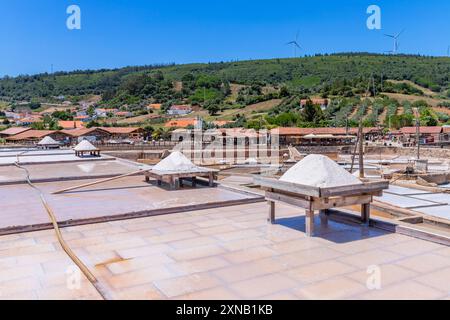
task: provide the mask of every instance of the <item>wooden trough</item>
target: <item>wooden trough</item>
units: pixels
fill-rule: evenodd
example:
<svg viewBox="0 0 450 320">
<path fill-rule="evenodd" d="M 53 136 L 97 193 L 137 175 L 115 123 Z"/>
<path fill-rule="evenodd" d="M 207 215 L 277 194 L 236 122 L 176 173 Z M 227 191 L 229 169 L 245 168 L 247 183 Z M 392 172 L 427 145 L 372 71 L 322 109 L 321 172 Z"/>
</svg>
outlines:
<svg viewBox="0 0 450 320">
<path fill-rule="evenodd" d="M 146 181 L 149 182 L 151 178 L 156 179 L 159 186 L 164 182 L 169 184 L 173 190 L 177 189 L 181 187 L 184 179 L 190 179 L 192 182 L 192 186 L 195 187 L 196 185 L 197 178 L 202 177 L 208 179 L 210 188 L 214 186 L 214 180 L 217 176 L 218 170 L 200 167 L 199 167 L 191 171 L 165 171 L 151 170 L 145 172 Z"/>
<path fill-rule="evenodd" d="M 314 236 L 314 216 L 316 211 L 319 211 L 322 223 L 328 223 L 328 210 L 341 207 L 346 207 L 356 205 L 361 205 L 361 219 L 363 224 L 368 224 L 370 220 L 370 206 L 373 201 L 373 196 L 382 196 L 384 190 L 389 188 L 389 181 L 365 182 L 362 184 L 328 188 L 321 188 L 280 181 L 274 178 L 270 178 L 258 176 L 254 176 L 254 183 L 262 188 L 265 192 L 265 197 L 270 205 L 268 222 L 275 223 L 275 203 L 280 202 L 306 209 L 306 232 L 308 236 Z"/>
</svg>

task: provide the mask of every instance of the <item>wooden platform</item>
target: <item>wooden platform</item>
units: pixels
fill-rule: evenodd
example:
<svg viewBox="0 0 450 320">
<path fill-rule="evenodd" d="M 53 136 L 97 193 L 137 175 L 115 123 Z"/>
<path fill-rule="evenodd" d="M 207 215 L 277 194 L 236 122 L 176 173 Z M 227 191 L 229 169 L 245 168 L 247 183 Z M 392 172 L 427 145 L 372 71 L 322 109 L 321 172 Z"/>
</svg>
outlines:
<svg viewBox="0 0 450 320">
<path fill-rule="evenodd" d="M 156 179 L 159 186 L 164 182 L 169 184 L 173 190 L 175 190 L 181 187 L 184 179 L 190 179 L 192 182 L 192 186 L 195 187 L 197 182 L 196 179 L 200 177 L 207 178 L 209 182 L 209 186 L 212 187 L 214 186 L 214 181 L 217 177 L 218 170 L 200 167 L 199 166 L 198 170 L 188 171 L 163 171 L 153 170 L 145 172 L 146 181 L 149 182 L 151 178 Z"/>
<path fill-rule="evenodd" d="M 319 211 L 322 223 L 328 223 L 328 210 L 330 209 L 355 205 L 361 205 L 361 219 L 363 223 L 368 224 L 370 220 L 370 205 L 373 201 L 373 196 L 381 196 L 384 190 L 389 188 L 389 181 L 366 182 L 361 185 L 356 185 L 328 188 L 321 188 L 280 181 L 276 179 L 258 176 L 254 176 L 254 183 L 261 186 L 265 193 L 265 197 L 268 202 L 270 207 L 268 220 L 272 223 L 275 223 L 275 203 L 280 202 L 306 209 L 306 233 L 310 236 L 314 236 L 314 221 L 315 211 Z"/>
</svg>

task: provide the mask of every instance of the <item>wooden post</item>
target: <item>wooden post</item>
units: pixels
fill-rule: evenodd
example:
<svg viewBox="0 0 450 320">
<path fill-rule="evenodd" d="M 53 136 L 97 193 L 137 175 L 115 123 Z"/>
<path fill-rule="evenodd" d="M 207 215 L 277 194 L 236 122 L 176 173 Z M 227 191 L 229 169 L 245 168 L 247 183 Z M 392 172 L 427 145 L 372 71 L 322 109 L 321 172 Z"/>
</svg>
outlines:
<svg viewBox="0 0 450 320">
<path fill-rule="evenodd" d="M 269 207 L 269 213 L 268 222 L 270 222 L 272 224 L 276 223 L 275 222 L 275 202 L 273 201 L 268 201 Z"/>
<path fill-rule="evenodd" d="M 359 172 L 360 172 L 359 176 L 361 179 L 365 178 L 364 161 L 364 143 L 365 139 L 364 135 L 363 126 L 362 120 L 360 121 L 359 130 L 359 134 L 358 132 L 359 138 Z"/>
<path fill-rule="evenodd" d="M 148 184 L 150 182 L 150 178 L 147 174 L 145 177 L 145 180 Z"/>
<path fill-rule="evenodd" d="M 162 181 L 161 180 L 157 180 L 157 185 L 160 186 L 162 185 Z"/>
<path fill-rule="evenodd" d="M 370 207 L 371 207 L 370 203 L 366 203 L 368 204 L 362 204 L 361 207 L 361 219 L 363 224 L 367 224 L 368 225 L 370 221 Z"/>
<path fill-rule="evenodd" d="M 306 233 L 308 237 L 313 237 L 314 235 L 314 211 L 312 210 L 306 210 Z"/>
<path fill-rule="evenodd" d="M 192 177 L 192 187 L 194 187 L 195 188 L 197 184 L 197 180 L 196 177 Z"/>
<path fill-rule="evenodd" d="M 214 174 L 215 173 L 211 172 L 209 174 L 209 187 L 213 187 L 214 185 Z"/>
<path fill-rule="evenodd" d="M 321 210 L 320 212 L 320 216 L 321 224 L 324 226 L 328 226 L 328 210 Z"/>
</svg>

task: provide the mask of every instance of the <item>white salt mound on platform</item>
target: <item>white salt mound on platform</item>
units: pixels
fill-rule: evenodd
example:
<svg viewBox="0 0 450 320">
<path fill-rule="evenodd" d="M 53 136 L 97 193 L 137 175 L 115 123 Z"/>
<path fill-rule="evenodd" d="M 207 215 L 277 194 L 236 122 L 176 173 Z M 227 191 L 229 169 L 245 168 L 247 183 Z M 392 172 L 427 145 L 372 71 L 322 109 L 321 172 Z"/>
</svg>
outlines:
<svg viewBox="0 0 450 320">
<path fill-rule="evenodd" d="M 43 138 L 38 144 L 39 145 L 59 145 L 59 142 L 55 141 L 54 139 L 49 136 L 47 136 Z"/>
<path fill-rule="evenodd" d="M 304 185 L 323 188 L 362 184 L 362 182 L 356 177 L 351 174 L 328 157 L 321 155 L 309 155 L 286 172 L 280 179 L 280 181 L 289 182 Z"/>
<path fill-rule="evenodd" d="M 198 167 L 189 160 L 185 155 L 180 152 L 173 152 L 173 153 L 153 167 L 153 170 L 158 171 L 167 171 L 186 172 L 198 170 Z"/>
</svg>

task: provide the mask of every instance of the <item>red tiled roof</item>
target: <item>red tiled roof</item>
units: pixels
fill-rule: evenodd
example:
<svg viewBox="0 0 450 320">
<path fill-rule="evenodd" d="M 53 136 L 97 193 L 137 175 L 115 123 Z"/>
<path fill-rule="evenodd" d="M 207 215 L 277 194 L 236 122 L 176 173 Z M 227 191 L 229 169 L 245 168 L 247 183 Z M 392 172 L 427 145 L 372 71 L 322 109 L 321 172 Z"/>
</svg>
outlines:
<svg viewBox="0 0 450 320">
<path fill-rule="evenodd" d="M 0 135 L 6 135 L 11 136 L 19 134 L 24 132 L 27 131 L 31 130 L 30 128 L 16 127 L 13 127 L 9 128 L 0 132 Z"/>
<path fill-rule="evenodd" d="M 442 133 L 443 129 L 442 127 L 420 127 L 420 133 L 425 134 L 438 134 Z M 403 127 L 405 128 L 401 128 L 402 135 L 403 134 L 416 134 L 416 127 Z"/>
<path fill-rule="evenodd" d="M 162 108 L 162 104 L 151 104 L 147 106 L 148 109 L 159 110 Z"/>
<path fill-rule="evenodd" d="M 142 129 L 138 127 L 102 127 L 98 129 L 101 129 L 111 134 L 130 134 L 140 132 L 144 129 Z"/>
<path fill-rule="evenodd" d="M 328 105 L 328 100 L 326 99 L 310 99 L 311 100 L 313 104 L 324 105 Z M 308 99 L 302 99 L 300 102 L 302 106 L 306 104 L 308 100 Z"/>
<path fill-rule="evenodd" d="M 74 129 L 83 128 L 84 126 L 83 122 L 81 121 L 58 121 L 58 125 L 64 129 Z"/>
<path fill-rule="evenodd" d="M 64 130 L 59 131 L 70 136 L 75 137 L 79 137 L 88 135 L 96 131 L 98 131 L 108 134 L 108 132 L 100 128 L 77 128 L 79 129 L 65 130 Z"/>
<path fill-rule="evenodd" d="M 191 126 L 196 126 L 194 125 L 198 122 L 197 121 L 196 119 L 178 119 L 180 120 L 176 120 L 168 121 L 165 125 L 166 128 L 185 128 Z"/>
<path fill-rule="evenodd" d="M 191 106 L 185 105 L 175 105 L 170 108 L 172 110 L 192 110 Z"/>
<path fill-rule="evenodd" d="M 116 112 L 115 115 L 118 116 L 127 116 L 131 114 L 130 112 L 124 111 L 118 111 L 120 112 Z"/>
<path fill-rule="evenodd" d="M 302 136 L 311 134 L 320 135 L 330 134 L 333 135 L 347 135 L 347 129 L 342 127 L 334 128 L 333 127 L 327 128 L 291 128 L 278 128 L 271 130 L 271 134 L 285 136 Z M 371 128 L 363 128 L 363 131 L 365 134 L 373 132 L 378 132 L 382 130 L 377 128 L 373 127 Z M 348 134 L 356 135 L 359 129 L 357 128 L 348 128 Z"/>
<path fill-rule="evenodd" d="M 40 139 L 45 137 L 58 131 L 48 130 L 29 130 L 13 136 L 7 138 L 7 140 L 16 141 L 27 140 Z"/>
</svg>

